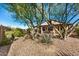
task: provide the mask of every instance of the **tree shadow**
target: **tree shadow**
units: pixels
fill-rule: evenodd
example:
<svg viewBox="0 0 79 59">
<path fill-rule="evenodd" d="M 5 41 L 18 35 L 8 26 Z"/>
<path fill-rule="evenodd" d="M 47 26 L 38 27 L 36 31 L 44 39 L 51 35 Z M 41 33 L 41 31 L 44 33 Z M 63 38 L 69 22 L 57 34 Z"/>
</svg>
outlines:
<svg viewBox="0 0 79 59">
<path fill-rule="evenodd" d="M 79 40 L 79 36 L 77 35 L 71 35 L 70 37 L 74 38 L 78 38 Z"/>
</svg>

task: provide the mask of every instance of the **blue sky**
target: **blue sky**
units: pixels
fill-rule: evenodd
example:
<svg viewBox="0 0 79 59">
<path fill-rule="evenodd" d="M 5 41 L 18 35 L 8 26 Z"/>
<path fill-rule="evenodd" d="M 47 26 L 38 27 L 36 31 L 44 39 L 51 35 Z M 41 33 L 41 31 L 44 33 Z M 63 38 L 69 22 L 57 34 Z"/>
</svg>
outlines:
<svg viewBox="0 0 79 59">
<path fill-rule="evenodd" d="M 2 25 L 12 27 L 16 27 L 24 29 L 28 27 L 26 26 L 23 25 L 23 24 L 16 22 L 14 18 L 12 18 L 10 12 L 9 12 L 2 7 L 0 7 L 0 25 Z"/>
<path fill-rule="evenodd" d="M 3 6 L 0 6 L 0 25 L 2 25 L 12 27 L 16 27 L 20 28 L 25 29 L 28 27 L 26 26 L 25 26 L 22 24 L 18 22 L 17 23 L 13 17 L 12 19 L 11 13 L 4 9 Z M 72 22 L 77 19 L 79 19 L 79 15 L 75 17 L 72 21 Z M 2 4 L 0 4 L 0 5 L 4 5 Z"/>
</svg>

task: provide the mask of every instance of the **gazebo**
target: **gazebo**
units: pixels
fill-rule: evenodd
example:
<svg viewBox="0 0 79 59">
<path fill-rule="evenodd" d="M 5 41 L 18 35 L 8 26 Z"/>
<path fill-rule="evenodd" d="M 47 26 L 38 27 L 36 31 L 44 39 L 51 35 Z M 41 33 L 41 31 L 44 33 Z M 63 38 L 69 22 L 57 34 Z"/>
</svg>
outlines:
<svg viewBox="0 0 79 59">
<path fill-rule="evenodd" d="M 57 22 L 57 21 L 53 21 L 53 20 L 51 20 L 49 21 L 50 24 L 48 24 L 47 22 L 45 22 L 41 24 L 41 29 L 44 32 L 50 33 L 51 32 L 53 33 L 53 35 L 58 35 L 58 33 L 56 32 L 56 29 L 60 31 L 64 30 L 62 28 L 63 23 Z M 66 24 L 68 28 L 70 26 L 70 24 Z M 55 28 L 57 28 L 55 29 Z"/>
</svg>

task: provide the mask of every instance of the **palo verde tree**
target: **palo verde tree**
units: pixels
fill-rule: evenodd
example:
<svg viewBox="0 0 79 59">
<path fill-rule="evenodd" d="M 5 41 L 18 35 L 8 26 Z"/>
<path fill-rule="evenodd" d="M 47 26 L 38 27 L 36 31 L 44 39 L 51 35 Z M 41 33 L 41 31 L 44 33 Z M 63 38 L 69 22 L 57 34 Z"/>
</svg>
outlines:
<svg viewBox="0 0 79 59">
<path fill-rule="evenodd" d="M 40 31 L 40 26 L 43 20 L 43 4 L 32 4 L 34 3 L 30 4 L 31 3 L 25 4 L 21 4 L 17 3 L 19 4 L 4 4 L 5 8 L 10 12 L 12 13 L 12 17 L 16 19 L 16 21 L 20 21 L 18 22 L 24 23 L 22 24 L 29 26 L 27 27 L 32 29 L 32 33 L 33 31 L 35 26 L 37 26 L 37 27 Z M 33 33 L 28 34 L 31 35 Z"/>
<path fill-rule="evenodd" d="M 79 19 L 77 18 L 76 18 L 79 14 L 79 7 L 78 9 L 79 4 L 73 4 L 75 3 L 70 4 L 66 3 L 64 4 L 49 4 L 49 13 L 50 19 L 52 19 L 61 23 L 62 29 L 63 32 L 62 32 L 55 27 L 54 26 L 55 29 L 63 39 L 65 39 L 74 31 L 74 27 L 78 24 Z M 73 22 L 73 20 L 74 20 L 74 21 Z M 69 25 L 71 26 L 68 26 Z"/>
<path fill-rule="evenodd" d="M 74 28 L 78 23 L 78 21 L 79 19 L 75 19 L 75 16 L 76 18 L 79 14 L 79 4 L 71 3 L 72 4 L 68 3 L 54 3 L 56 4 L 52 3 L 54 4 L 51 3 L 47 4 L 49 3 L 43 4 L 44 3 L 40 4 L 42 3 L 39 4 L 30 3 L 26 4 L 5 4 L 7 10 L 13 13 L 13 17 L 17 19 L 17 21 L 21 21 L 20 22 L 25 24 L 30 28 L 34 29 L 35 26 L 37 26 L 37 27 L 40 31 L 40 26 L 42 22 L 46 22 L 45 21 L 49 24 L 48 20 L 53 20 L 58 21 L 61 25 L 62 23 L 61 27 L 62 25 L 62 31 L 64 32 L 62 32 L 59 30 L 54 26 L 55 29 L 58 33 L 63 39 L 67 39 L 65 38 L 70 35 L 74 30 Z M 70 26 L 66 26 L 69 25 L 70 24 Z"/>
</svg>

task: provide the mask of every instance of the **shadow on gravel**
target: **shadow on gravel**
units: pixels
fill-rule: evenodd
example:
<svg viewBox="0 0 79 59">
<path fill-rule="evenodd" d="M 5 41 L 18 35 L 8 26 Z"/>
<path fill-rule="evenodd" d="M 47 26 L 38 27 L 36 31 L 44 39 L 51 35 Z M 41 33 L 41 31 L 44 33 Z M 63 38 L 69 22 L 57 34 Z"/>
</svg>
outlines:
<svg viewBox="0 0 79 59">
<path fill-rule="evenodd" d="M 2 46 L 0 46 L 0 56 L 7 56 L 8 53 L 10 48 L 11 44 L 10 45 Z"/>
</svg>

